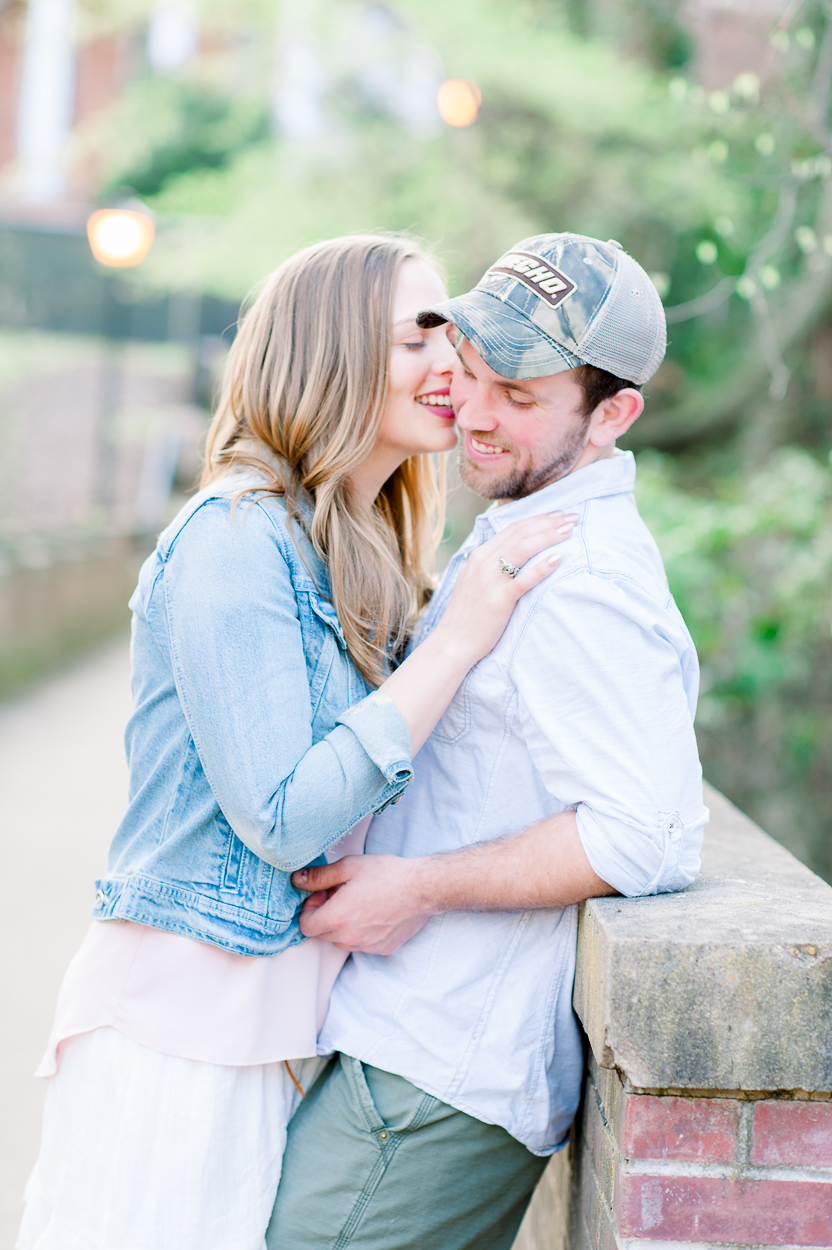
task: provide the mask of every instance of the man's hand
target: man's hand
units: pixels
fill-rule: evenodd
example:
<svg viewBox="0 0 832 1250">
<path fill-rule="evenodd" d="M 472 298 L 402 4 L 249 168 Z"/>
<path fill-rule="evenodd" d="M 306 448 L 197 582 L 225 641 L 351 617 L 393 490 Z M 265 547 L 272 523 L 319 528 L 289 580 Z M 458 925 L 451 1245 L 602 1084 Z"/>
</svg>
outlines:
<svg viewBox="0 0 832 1250">
<path fill-rule="evenodd" d="M 292 875 L 293 884 L 299 889 L 313 891 L 303 908 L 300 921 L 301 932 L 308 937 L 317 937 L 331 942 L 339 948 L 383 955 L 390 954 L 421 929 L 433 912 L 419 887 L 421 860 L 380 854 L 349 856 L 332 863 L 299 870 Z"/>
<path fill-rule="evenodd" d="M 581 845 L 574 811 L 569 810 L 545 820 L 515 836 L 454 851 L 413 858 L 376 854 L 349 856 L 330 864 L 300 870 L 291 875 L 294 886 L 313 894 L 303 907 L 300 926 L 304 935 L 325 938 L 341 948 L 389 955 L 421 929 L 430 916 L 448 911 L 522 911 L 557 907 L 617 892 L 594 872 Z"/>
</svg>

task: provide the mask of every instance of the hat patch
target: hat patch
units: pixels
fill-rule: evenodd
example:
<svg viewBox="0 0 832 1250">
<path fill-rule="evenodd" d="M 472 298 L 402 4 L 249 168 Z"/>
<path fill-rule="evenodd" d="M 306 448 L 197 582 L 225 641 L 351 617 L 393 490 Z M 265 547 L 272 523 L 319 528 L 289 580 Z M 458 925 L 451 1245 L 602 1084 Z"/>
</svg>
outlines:
<svg viewBox="0 0 832 1250">
<path fill-rule="evenodd" d="M 576 290 L 576 284 L 547 262 L 535 254 L 517 251 L 506 254 L 499 262 L 488 270 L 486 277 L 492 274 L 508 274 L 521 282 L 555 309 Z"/>
</svg>

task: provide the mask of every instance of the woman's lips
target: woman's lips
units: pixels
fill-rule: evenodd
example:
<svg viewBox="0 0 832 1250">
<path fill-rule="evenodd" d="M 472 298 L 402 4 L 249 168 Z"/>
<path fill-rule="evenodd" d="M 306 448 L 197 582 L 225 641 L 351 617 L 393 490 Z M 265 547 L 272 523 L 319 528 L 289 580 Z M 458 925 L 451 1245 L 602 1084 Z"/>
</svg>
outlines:
<svg viewBox="0 0 832 1250">
<path fill-rule="evenodd" d="M 415 397 L 417 403 L 439 416 L 449 420 L 455 420 L 455 415 L 450 402 L 449 389 L 444 391 L 434 391 Z"/>
</svg>

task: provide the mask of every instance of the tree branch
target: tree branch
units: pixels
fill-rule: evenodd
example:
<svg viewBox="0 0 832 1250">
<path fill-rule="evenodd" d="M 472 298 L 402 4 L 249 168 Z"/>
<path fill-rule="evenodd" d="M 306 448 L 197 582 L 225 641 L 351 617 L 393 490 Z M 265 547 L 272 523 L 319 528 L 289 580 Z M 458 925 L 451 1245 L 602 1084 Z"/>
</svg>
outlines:
<svg viewBox="0 0 832 1250">
<path fill-rule="evenodd" d="M 668 324 L 674 324 L 698 317 L 714 310 L 724 304 L 736 290 L 736 279 L 731 277 L 723 277 L 710 291 L 693 299 L 665 309 L 666 320 Z"/>
<path fill-rule="evenodd" d="M 827 116 L 830 86 L 832 86 L 832 16 L 827 18 L 825 31 L 819 52 L 815 72 L 810 89 L 807 116 L 809 127 L 823 145 L 828 146 L 831 138 L 827 124 Z"/>
<path fill-rule="evenodd" d="M 634 447 L 652 446 L 669 449 L 682 447 L 717 432 L 729 431 L 736 426 L 772 374 L 769 363 L 754 346 L 752 341 L 738 346 L 737 357 L 742 363 L 738 369 L 711 385 L 691 388 L 677 407 L 647 412 L 633 428 L 632 443 Z M 832 308 L 832 262 L 819 253 L 823 260 L 821 269 L 808 269 L 804 277 L 778 293 L 778 305 L 773 313 L 767 310 L 780 355 L 802 341 Z M 816 232 L 821 237 L 832 233 L 832 181 L 827 181 L 815 223 Z M 779 212 L 771 229 L 757 247 L 771 241 L 776 223 L 782 231 L 787 212 L 784 204 L 782 217 Z M 759 323 L 755 323 L 755 332 L 759 335 Z"/>
</svg>

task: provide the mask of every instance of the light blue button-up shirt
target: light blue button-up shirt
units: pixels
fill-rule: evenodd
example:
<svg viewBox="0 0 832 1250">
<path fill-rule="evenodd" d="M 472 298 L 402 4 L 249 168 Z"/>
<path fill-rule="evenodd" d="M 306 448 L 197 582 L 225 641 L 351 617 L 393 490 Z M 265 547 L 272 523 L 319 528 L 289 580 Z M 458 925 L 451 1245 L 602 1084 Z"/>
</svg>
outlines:
<svg viewBox="0 0 832 1250">
<path fill-rule="evenodd" d="M 581 841 L 594 871 L 625 896 L 677 890 L 695 879 L 706 812 L 693 725 L 699 668 L 692 640 L 670 593 L 657 547 L 638 514 L 633 495 L 635 466 L 632 454 L 618 452 L 517 501 L 489 508 L 453 560 L 423 622 L 423 635 L 432 629 L 446 607 L 459 567 L 469 551 L 517 519 L 562 508 L 581 515 L 572 537 L 556 550 L 564 557 L 557 571 L 521 599 L 498 646 L 471 671 L 416 760 L 416 774 L 404 802 L 372 821 L 366 850 L 412 856 L 448 851 L 511 835 L 566 809 L 574 807 Z M 576 947 L 577 907 L 519 913 L 448 913 L 434 918 L 392 956 L 352 955 L 336 985 L 320 1041 L 322 1052 L 334 1048 L 401 1076 L 444 1101 L 484 1121 L 501 1125 L 538 1155 L 550 1153 L 563 1143 L 579 1099 L 583 1053 L 571 1002 Z"/>
</svg>

